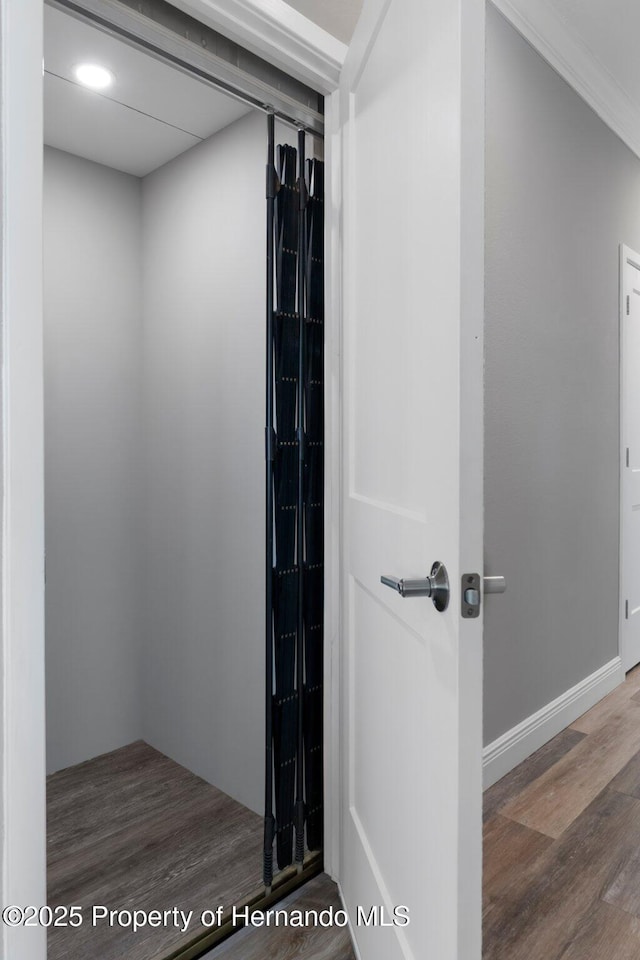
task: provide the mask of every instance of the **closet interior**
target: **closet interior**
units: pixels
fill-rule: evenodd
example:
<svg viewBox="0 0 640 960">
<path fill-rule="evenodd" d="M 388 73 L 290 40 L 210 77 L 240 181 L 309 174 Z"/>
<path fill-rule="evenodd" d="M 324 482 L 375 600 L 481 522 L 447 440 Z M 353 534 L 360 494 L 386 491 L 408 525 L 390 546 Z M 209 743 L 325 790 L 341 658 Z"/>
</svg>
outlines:
<svg viewBox="0 0 640 960">
<path fill-rule="evenodd" d="M 49 960 L 133 957 L 150 960 L 201 955 L 211 931 L 197 920 L 204 909 L 265 902 L 321 866 L 321 704 L 296 706 L 296 716 L 315 709 L 314 759 L 305 761 L 317 804 L 305 808 L 310 839 L 297 866 L 292 824 L 278 819 L 278 790 L 288 792 L 277 757 L 295 770 L 295 758 L 268 729 L 271 703 L 266 684 L 265 637 L 274 621 L 265 596 L 265 565 L 278 582 L 276 545 L 265 555 L 265 370 L 265 332 L 268 123 L 264 112 L 148 51 L 56 6 L 45 5 L 44 172 L 47 803 L 49 905 L 194 912 L 190 923 L 139 929 L 107 924 L 49 928 Z M 321 140 L 275 120 L 276 144 L 299 144 L 307 151 L 310 194 L 316 182 L 316 233 L 321 199 Z M 268 759 L 275 746 L 273 890 L 265 881 L 265 736 Z M 302 481 L 310 502 L 322 503 L 322 456 L 316 451 Z M 312 333 L 304 372 L 321 387 L 322 339 Z M 322 603 L 322 564 L 309 564 L 307 605 Z M 276 507 L 286 483 L 285 454 L 272 449 Z M 295 396 L 281 394 L 276 343 L 275 398 L 297 409 Z M 274 681 L 282 672 L 280 638 L 274 635 Z M 321 646 L 308 647 L 307 656 L 321 678 Z M 294 531 L 287 547 L 292 565 L 302 563 Z M 321 448 L 321 419 L 303 445 Z M 322 393 L 308 385 L 308 404 L 322 410 Z M 321 256 L 322 234 L 308 235 L 302 239 Z M 321 274 L 308 269 L 307 282 L 322 286 Z M 278 203 L 275 199 L 275 261 L 278 254 Z"/>
</svg>

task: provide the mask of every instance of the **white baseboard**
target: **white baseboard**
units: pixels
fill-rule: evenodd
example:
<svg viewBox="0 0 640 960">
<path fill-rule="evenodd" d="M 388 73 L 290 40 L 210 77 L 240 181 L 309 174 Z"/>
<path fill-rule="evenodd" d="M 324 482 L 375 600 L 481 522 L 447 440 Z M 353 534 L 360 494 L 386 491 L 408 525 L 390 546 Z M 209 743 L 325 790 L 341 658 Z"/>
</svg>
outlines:
<svg viewBox="0 0 640 960">
<path fill-rule="evenodd" d="M 483 749 L 483 780 L 485 789 L 491 786 L 598 702 L 624 680 L 624 673 L 620 656 L 611 661 L 491 743 Z"/>
</svg>

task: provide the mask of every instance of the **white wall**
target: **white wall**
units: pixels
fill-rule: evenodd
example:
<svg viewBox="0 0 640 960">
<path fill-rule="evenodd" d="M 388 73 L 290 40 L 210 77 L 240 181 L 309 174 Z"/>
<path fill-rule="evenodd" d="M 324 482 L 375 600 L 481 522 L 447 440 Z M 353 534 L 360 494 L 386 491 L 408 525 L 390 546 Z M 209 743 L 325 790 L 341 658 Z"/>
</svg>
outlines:
<svg viewBox="0 0 640 960">
<path fill-rule="evenodd" d="M 44 193 L 45 339 L 45 450 L 47 742 L 49 771 L 59 769 L 128 743 L 140 736 L 139 657 L 141 594 L 140 444 L 142 311 L 141 258 L 141 185 L 139 179 L 46 147 Z"/>
<path fill-rule="evenodd" d="M 486 573 L 507 574 L 507 594 L 488 598 L 485 607 L 485 743 L 491 742 L 609 662 L 618 652 L 618 511 L 619 483 L 618 247 L 621 242 L 640 249 L 640 161 L 488 3 L 487 46 L 485 530 Z"/>
<path fill-rule="evenodd" d="M 252 113 L 144 179 L 143 191 L 146 516 L 147 544 L 144 565 L 147 578 L 143 680 L 144 736 L 148 742 L 256 810 L 263 810 L 264 706 L 264 284 L 266 119 Z"/>
</svg>

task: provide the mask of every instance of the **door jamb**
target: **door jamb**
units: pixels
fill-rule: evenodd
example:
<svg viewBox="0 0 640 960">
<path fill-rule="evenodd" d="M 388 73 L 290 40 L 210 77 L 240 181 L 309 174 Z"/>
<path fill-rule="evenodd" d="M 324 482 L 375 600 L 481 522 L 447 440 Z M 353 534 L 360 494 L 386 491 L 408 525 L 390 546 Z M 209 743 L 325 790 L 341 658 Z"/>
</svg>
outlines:
<svg viewBox="0 0 640 960">
<path fill-rule="evenodd" d="M 44 666 L 44 521 L 42 351 L 42 273 L 39 255 L 42 237 L 42 18 L 40 0 L 0 0 L 0 262 L 0 314 L 2 362 L 1 486 L 2 496 L 0 683 L 0 889 L 2 905 L 39 906 L 46 904 Z M 46 955 L 46 929 L 39 927 L 10 927 L 3 923 L 0 930 L 0 956 L 39 960 Z"/>
<path fill-rule="evenodd" d="M 626 640 L 625 635 L 626 612 L 625 581 L 625 559 L 624 555 L 625 533 L 624 527 L 625 519 L 624 503 L 625 499 L 625 488 L 627 481 L 625 461 L 626 421 L 625 382 L 625 358 L 626 274 L 627 261 L 631 261 L 640 268 L 640 255 L 625 244 L 620 244 L 619 251 L 619 414 L 620 427 L 619 444 L 619 462 L 620 466 L 619 487 L 619 609 L 618 652 L 624 673 L 634 665 L 628 664 L 625 655 Z"/>
</svg>

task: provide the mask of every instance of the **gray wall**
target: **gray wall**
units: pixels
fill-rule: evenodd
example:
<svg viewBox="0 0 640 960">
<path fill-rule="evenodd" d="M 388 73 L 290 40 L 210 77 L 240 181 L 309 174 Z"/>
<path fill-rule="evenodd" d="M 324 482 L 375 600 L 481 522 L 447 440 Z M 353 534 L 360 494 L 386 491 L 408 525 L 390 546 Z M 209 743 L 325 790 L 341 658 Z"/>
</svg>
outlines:
<svg viewBox="0 0 640 960">
<path fill-rule="evenodd" d="M 507 574 L 507 594 L 488 599 L 485 608 L 485 739 L 488 743 L 618 655 L 618 251 L 621 241 L 640 249 L 640 161 L 488 3 L 487 69 L 486 330 L 485 540 L 487 572 Z"/>
<path fill-rule="evenodd" d="M 47 753 L 50 772 L 130 742 L 139 735 L 138 684 L 138 644 L 140 629 L 140 508 L 141 290 L 141 195 L 140 180 L 47 147 L 44 167 L 45 420 Z"/>
<path fill-rule="evenodd" d="M 47 147 L 45 188 L 47 631 L 48 765 L 54 771 L 141 737 L 254 809 L 263 805 L 264 695 L 264 174 L 266 131 L 263 115 L 247 116 L 142 181 Z"/>
<path fill-rule="evenodd" d="M 144 736 L 148 742 L 258 811 L 263 806 L 264 622 L 264 174 L 266 131 L 263 115 L 251 114 L 144 179 L 143 196 L 145 410 L 146 616 L 143 682 Z"/>
<path fill-rule="evenodd" d="M 289 4 L 305 16 L 336 37 L 346 44 L 350 42 L 354 30 L 362 7 L 362 0 L 286 0 Z"/>
</svg>

